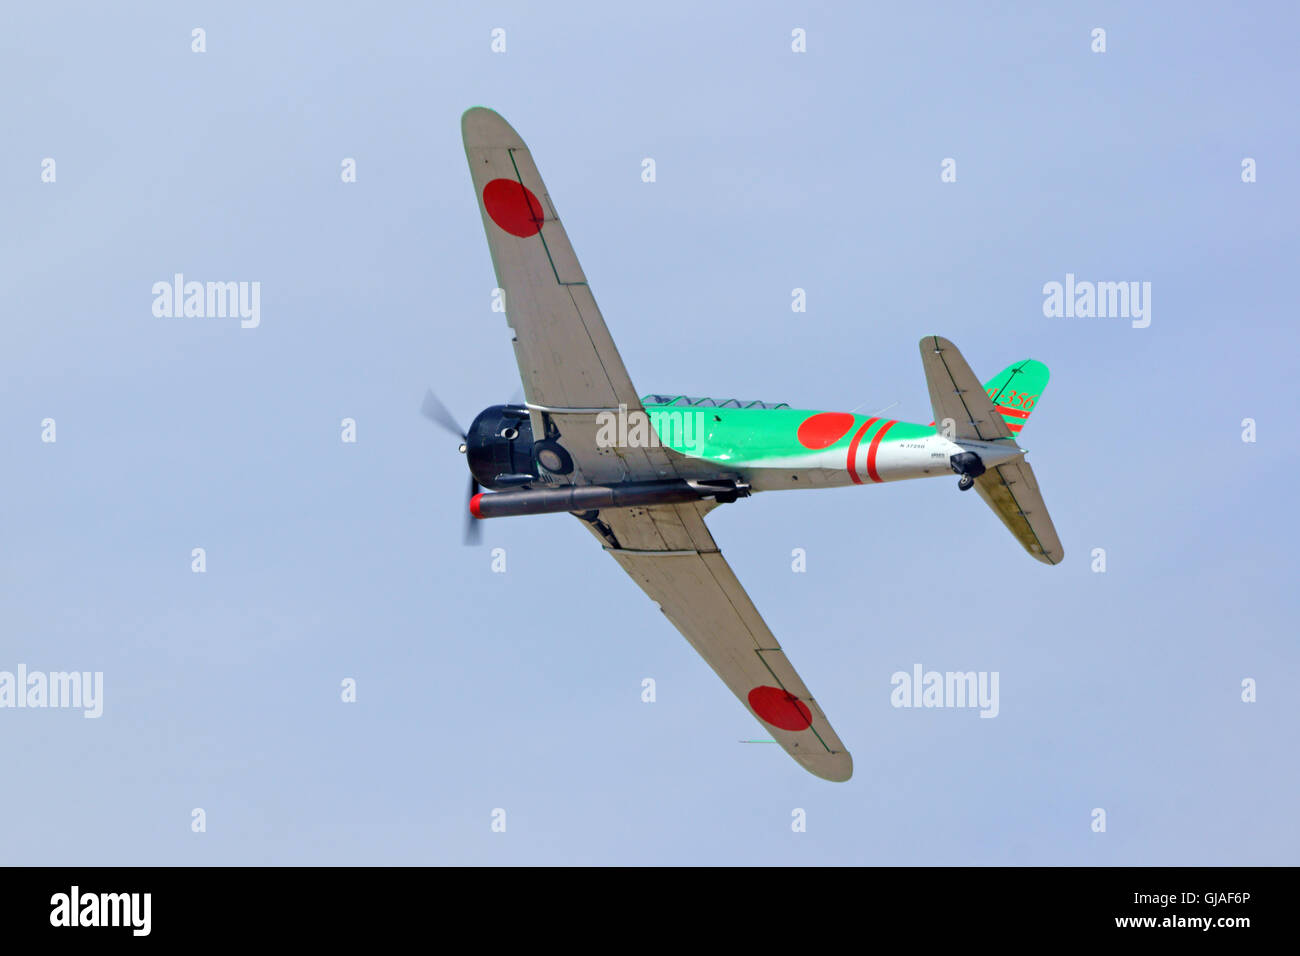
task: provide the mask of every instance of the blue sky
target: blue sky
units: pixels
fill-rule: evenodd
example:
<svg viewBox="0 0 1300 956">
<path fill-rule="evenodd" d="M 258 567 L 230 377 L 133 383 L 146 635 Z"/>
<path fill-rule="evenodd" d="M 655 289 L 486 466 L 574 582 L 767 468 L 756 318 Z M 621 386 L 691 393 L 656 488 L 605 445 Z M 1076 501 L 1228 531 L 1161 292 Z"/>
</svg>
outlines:
<svg viewBox="0 0 1300 956">
<path fill-rule="evenodd" d="M 1294 864 L 1298 861 L 1294 512 L 1297 232 L 1296 13 L 1290 5 L 941 5 L 869 10 L 845 4 L 396 5 L 15 5 L 0 22 L 4 108 L 0 429 L 6 449 L 0 522 L 0 669 L 103 671 L 105 712 L 0 709 L 0 860 L 15 864 L 473 863 Z M 491 522 L 480 550 L 462 548 L 464 460 L 416 411 L 428 384 L 466 421 L 519 385 L 460 140 L 459 114 L 476 103 L 498 109 L 528 141 L 634 381 L 642 390 L 754 398 L 931 420 L 917 339 L 945 334 L 984 379 L 1021 357 L 1047 362 L 1053 377 L 1022 436 L 1068 555 L 1062 567 L 1039 566 L 955 479 L 756 497 L 715 511 L 713 534 L 856 759 L 853 781 L 835 786 L 804 773 L 775 746 L 739 744 L 763 731 L 586 531 L 568 515 Z M 194 279 L 261 282 L 261 325 L 153 316 L 151 286 L 179 271 Z M 1000 672 L 1000 715 L 890 707 L 891 673 L 924 668 Z M 1044 317 L 1042 286 L 1065 278 L 1152 283 L 1152 323 Z M 490 548 L 505 548 L 507 573 L 491 573 Z M 807 550 L 808 573 L 791 573 L 791 549 Z M 357 420 L 358 442 L 340 442 L 342 418 Z M 357 159 L 357 183 L 339 181 L 344 157 Z M 207 573 L 190 572 L 193 547 L 206 548 Z M 642 678 L 657 680 L 657 702 L 640 702 Z M 944 158 L 957 160 L 957 183 L 939 182 Z M 793 28 L 807 30 L 807 53 L 790 52 Z M 1241 182 L 1242 158 L 1256 159 L 1258 182 Z M 794 287 L 807 290 L 807 313 L 790 312 Z M 1107 52 L 1090 51 L 1092 28 L 1107 30 Z M 492 28 L 506 29 L 506 53 L 490 52 Z M 507 832 L 490 832 L 492 809 L 507 810 Z M 1241 702 L 1243 679 L 1258 681 L 1258 702 Z M 346 677 L 357 680 L 357 703 L 339 701 Z M 207 52 L 191 53 L 192 28 L 205 29 Z"/>
</svg>

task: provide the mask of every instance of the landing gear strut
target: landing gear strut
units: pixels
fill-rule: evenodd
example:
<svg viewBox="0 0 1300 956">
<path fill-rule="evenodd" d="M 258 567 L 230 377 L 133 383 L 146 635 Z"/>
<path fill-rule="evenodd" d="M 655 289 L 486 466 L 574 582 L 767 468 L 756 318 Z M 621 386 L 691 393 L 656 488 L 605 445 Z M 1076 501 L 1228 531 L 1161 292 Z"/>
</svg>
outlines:
<svg viewBox="0 0 1300 956">
<path fill-rule="evenodd" d="M 963 452 L 950 457 L 950 464 L 952 468 L 960 477 L 958 487 L 960 491 L 967 491 L 973 486 L 975 479 L 985 473 L 986 469 L 978 455 L 972 452 Z"/>
</svg>

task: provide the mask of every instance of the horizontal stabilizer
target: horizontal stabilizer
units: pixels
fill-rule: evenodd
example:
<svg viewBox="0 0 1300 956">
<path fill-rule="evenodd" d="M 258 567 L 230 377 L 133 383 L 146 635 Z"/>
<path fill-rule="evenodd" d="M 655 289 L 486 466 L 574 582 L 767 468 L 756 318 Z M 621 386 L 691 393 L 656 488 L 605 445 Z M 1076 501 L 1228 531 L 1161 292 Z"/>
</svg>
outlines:
<svg viewBox="0 0 1300 956">
<path fill-rule="evenodd" d="M 954 440 L 969 439 L 988 441 L 1011 438 L 1012 434 L 1002 416 L 994 407 L 984 387 L 978 380 L 961 354 L 951 342 L 939 336 L 925 336 L 920 343 L 921 356 L 930 394 L 936 427 L 947 437 Z"/>
<path fill-rule="evenodd" d="M 1044 563 L 1055 565 L 1063 561 L 1063 549 L 1041 495 L 1032 469 L 1027 462 L 1021 460 L 992 468 L 975 480 L 975 488 L 1016 538 L 1034 558 Z"/>
</svg>

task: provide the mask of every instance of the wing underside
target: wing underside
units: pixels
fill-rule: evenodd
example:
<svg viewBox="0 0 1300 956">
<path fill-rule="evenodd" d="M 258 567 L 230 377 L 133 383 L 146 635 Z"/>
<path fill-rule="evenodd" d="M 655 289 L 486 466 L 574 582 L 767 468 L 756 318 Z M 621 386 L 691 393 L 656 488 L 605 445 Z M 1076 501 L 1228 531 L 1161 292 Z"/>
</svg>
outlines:
<svg viewBox="0 0 1300 956">
<path fill-rule="evenodd" d="M 617 408 L 620 403 L 639 408 L 637 395 L 590 290 L 575 253 L 528 148 L 511 126 L 494 111 L 476 106 L 461 118 L 465 149 L 499 286 L 504 292 L 507 321 L 513 331 L 516 356 L 528 402 L 546 407 L 585 409 Z"/>
<path fill-rule="evenodd" d="M 803 682 L 712 539 L 702 517 L 712 504 L 696 503 L 603 511 L 585 521 L 609 552 L 778 743 L 806 770 L 829 781 L 845 781 L 852 775 L 852 759 L 814 697 Z"/>
<path fill-rule="evenodd" d="M 503 290 L 505 313 L 535 435 L 545 434 L 552 425 L 575 462 L 575 472 L 563 482 L 585 484 L 674 477 L 695 478 L 714 475 L 718 469 L 681 456 L 664 447 L 599 447 L 599 413 L 643 414 L 643 407 L 591 291 L 568 236 L 527 146 L 515 130 L 493 110 L 477 107 L 463 114 L 462 128 L 466 153 L 499 289 Z"/>
</svg>

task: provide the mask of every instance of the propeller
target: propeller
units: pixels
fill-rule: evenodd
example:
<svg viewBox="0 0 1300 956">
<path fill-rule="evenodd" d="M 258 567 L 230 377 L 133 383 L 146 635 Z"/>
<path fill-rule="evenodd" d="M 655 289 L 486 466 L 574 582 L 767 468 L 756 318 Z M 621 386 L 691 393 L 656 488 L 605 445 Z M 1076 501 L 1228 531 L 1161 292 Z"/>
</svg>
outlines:
<svg viewBox="0 0 1300 956">
<path fill-rule="evenodd" d="M 467 441 L 467 433 L 459 424 L 455 417 L 437 397 L 431 389 L 427 389 L 421 405 L 421 412 L 425 417 L 446 430 L 460 437 L 463 441 Z"/>
<path fill-rule="evenodd" d="M 482 540 L 481 523 L 480 519 L 476 519 L 469 511 L 468 504 L 479 491 L 479 484 L 471 473 L 467 498 L 465 524 L 463 534 L 463 544 L 470 546 L 480 545 Z"/>
<path fill-rule="evenodd" d="M 459 424 L 456 418 L 437 397 L 431 389 L 427 389 L 421 405 L 421 413 L 433 423 L 459 437 L 461 441 L 459 449 L 462 454 L 466 452 L 468 437 L 466 432 Z M 466 522 L 463 535 L 463 543 L 467 545 L 476 545 L 481 543 L 481 530 L 479 520 L 474 518 L 469 512 L 468 503 L 479 491 L 480 485 L 471 473 L 468 494 L 466 499 L 465 518 Z"/>
</svg>

